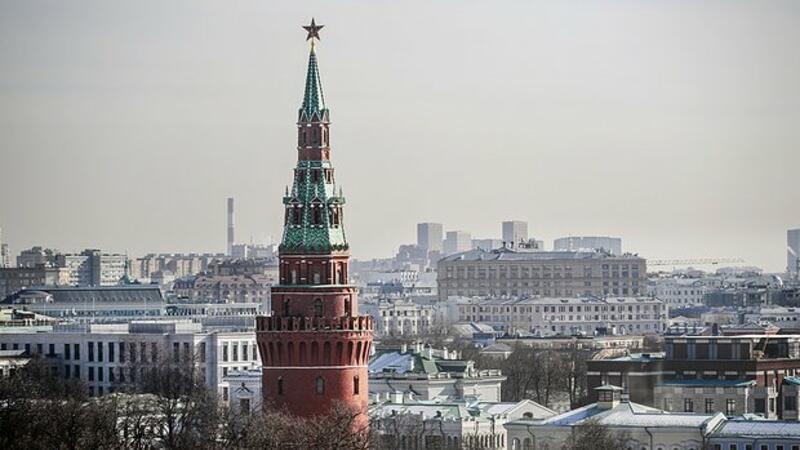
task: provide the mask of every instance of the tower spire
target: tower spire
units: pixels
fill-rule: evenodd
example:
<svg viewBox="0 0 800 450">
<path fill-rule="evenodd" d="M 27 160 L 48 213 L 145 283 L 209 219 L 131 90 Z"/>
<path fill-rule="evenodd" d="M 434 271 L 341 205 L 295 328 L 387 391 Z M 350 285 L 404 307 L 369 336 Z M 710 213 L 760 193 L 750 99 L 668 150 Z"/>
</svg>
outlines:
<svg viewBox="0 0 800 450">
<path fill-rule="evenodd" d="M 316 121 L 327 120 L 327 115 L 328 111 L 325 105 L 323 92 L 320 78 L 317 58 L 315 50 L 315 42 L 320 39 L 319 32 L 325 25 L 316 25 L 314 18 L 312 18 L 311 24 L 303 27 L 307 32 L 306 40 L 311 42 L 305 86 L 303 101 L 300 109 L 299 116 L 299 121 Z"/>
</svg>

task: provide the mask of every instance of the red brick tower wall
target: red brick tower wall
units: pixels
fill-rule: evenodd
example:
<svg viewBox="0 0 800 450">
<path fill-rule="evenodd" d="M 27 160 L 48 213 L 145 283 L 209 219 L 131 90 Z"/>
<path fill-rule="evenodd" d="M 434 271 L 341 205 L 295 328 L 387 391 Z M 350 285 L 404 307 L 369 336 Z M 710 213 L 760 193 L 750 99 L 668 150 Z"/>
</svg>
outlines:
<svg viewBox="0 0 800 450">
<path fill-rule="evenodd" d="M 342 217 L 345 200 L 334 179 L 334 171 L 330 158 L 330 133 L 329 110 L 325 107 L 315 51 L 311 46 L 304 98 L 299 112 L 297 144 L 298 158 L 291 189 L 287 186 L 283 202 L 286 208 L 283 238 L 279 250 L 279 283 L 272 287 L 272 315 L 257 317 L 257 340 L 262 363 L 264 404 L 266 408 L 283 408 L 300 417 L 309 417 L 324 413 L 337 402 L 362 412 L 357 427 L 364 431 L 367 425 L 368 383 L 367 365 L 372 343 L 372 317 L 358 315 L 357 289 L 349 283 L 349 247 L 346 241 Z"/>
</svg>

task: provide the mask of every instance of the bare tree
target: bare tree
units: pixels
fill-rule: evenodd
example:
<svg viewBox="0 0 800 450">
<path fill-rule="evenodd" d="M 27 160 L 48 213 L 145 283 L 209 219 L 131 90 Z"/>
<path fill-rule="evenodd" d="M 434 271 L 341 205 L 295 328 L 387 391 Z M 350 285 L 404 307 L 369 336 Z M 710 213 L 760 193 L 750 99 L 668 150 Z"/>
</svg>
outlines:
<svg viewBox="0 0 800 450">
<path fill-rule="evenodd" d="M 625 444 L 629 437 L 627 433 L 613 432 L 607 427 L 601 425 L 593 420 L 588 420 L 574 427 L 571 434 L 565 443 L 567 448 L 571 450 L 619 450 L 625 448 Z"/>
</svg>

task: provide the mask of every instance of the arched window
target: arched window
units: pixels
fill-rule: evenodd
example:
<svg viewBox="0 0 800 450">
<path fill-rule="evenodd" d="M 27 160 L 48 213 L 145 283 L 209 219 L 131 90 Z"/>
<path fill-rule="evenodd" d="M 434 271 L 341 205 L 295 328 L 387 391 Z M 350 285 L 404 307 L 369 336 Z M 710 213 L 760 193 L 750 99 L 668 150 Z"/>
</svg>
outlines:
<svg viewBox="0 0 800 450">
<path fill-rule="evenodd" d="M 286 317 L 290 316 L 291 314 L 290 299 L 286 298 L 283 303 L 283 316 Z M 293 271 L 292 271 L 294 276 L 295 272 Z"/>
<path fill-rule="evenodd" d="M 323 395 L 325 390 L 325 380 L 321 377 L 317 377 L 315 381 L 315 390 L 318 395 Z"/>
<path fill-rule="evenodd" d="M 315 316 L 320 317 L 323 315 L 323 304 L 321 299 L 317 298 L 314 303 L 314 312 Z"/>
<path fill-rule="evenodd" d="M 353 379 L 353 389 L 354 395 L 359 395 L 360 389 L 359 381 L 359 377 L 358 376 L 354 376 Z"/>
<path fill-rule="evenodd" d="M 280 376 L 277 380 L 277 391 L 278 395 L 283 395 L 284 391 L 283 386 L 283 378 L 281 377 Z"/>
<path fill-rule="evenodd" d="M 302 223 L 301 212 L 301 208 L 296 206 L 292 208 L 292 216 L 293 214 L 292 223 L 294 225 L 301 225 Z"/>
<path fill-rule="evenodd" d="M 312 224 L 315 225 L 322 225 L 322 211 L 320 205 L 312 205 Z"/>
</svg>

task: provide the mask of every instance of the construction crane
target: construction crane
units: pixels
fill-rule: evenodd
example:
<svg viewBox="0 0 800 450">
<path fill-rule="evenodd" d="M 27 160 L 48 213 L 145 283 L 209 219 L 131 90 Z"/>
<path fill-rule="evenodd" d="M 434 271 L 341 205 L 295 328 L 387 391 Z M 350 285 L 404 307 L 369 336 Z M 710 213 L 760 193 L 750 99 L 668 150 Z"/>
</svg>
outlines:
<svg viewBox="0 0 800 450">
<path fill-rule="evenodd" d="M 703 265 L 732 264 L 746 262 L 741 258 L 699 258 L 695 259 L 665 259 L 647 260 L 647 266 L 680 266 Z"/>
</svg>

